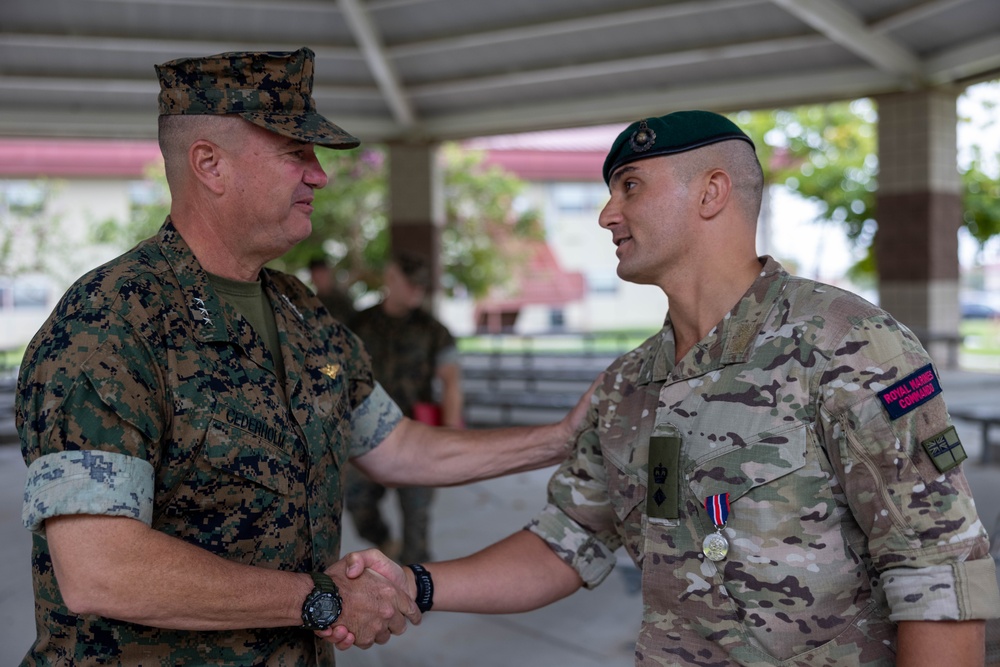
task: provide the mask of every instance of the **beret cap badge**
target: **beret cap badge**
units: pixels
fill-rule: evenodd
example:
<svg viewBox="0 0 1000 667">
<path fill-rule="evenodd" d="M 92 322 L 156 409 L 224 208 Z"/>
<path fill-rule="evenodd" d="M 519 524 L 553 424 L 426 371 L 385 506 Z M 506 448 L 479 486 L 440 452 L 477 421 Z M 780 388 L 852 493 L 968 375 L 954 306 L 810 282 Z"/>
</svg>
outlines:
<svg viewBox="0 0 1000 667">
<path fill-rule="evenodd" d="M 640 153 L 650 149 L 654 145 L 656 137 L 656 133 L 648 127 L 646 121 L 642 120 L 637 128 L 632 134 L 630 138 L 630 144 L 633 150 Z"/>
<path fill-rule="evenodd" d="M 611 147 L 603 164 L 602 173 L 606 184 L 610 185 L 611 176 L 620 166 L 634 161 L 675 154 L 698 149 L 719 142 L 733 140 L 744 141 L 752 147 L 754 143 L 747 134 L 728 118 L 717 113 L 701 110 L 675 111 L 660 117 L 650 117 L 632 123 L 620 132 Z"/>
</svg>

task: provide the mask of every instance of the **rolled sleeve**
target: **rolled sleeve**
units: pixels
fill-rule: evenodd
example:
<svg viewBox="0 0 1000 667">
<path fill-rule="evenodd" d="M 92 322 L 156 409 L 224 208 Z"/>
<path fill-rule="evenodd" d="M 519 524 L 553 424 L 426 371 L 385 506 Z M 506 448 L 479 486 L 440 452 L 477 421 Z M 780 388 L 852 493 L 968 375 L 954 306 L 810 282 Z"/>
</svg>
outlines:
<svg viewBox="0 0 1000 667">
<path fill-rule="evenodd" d="M 349 455 L 352 458 L 360 456 L 372 450 L 387 437 L 403 418 L 403 413 L 380 384 L 376 383 L 371 392 L 364 401 L 351 415 L 351 426 L 352 434 Z"/>
<path fill-rule="evenodd" d="M 92 450 L 60 452 L 41 456 L 28 467 L 21 521 L 33 533 L 44 535 L 44 520 L 55 516 L 75 514 L 85 514 L 130 517 L 151 526 L 153 510 L 154 468 L 150 463 L 142 459 L 118 453 Z"/>
<path fill-rule="evenodd" d="M 612 570 L 617 562 L 613 550 L 602 542 L 594 535 L 579 525 L 557 506 L 549 503 L 525 528 L 538 536 L 548 544 L 558 556 L 573 568 L 580 576 L 586 588 L 593 588 L 600 584 Z"/>
<path fill-rule="evenodd" d="M 917 569 L 899 568 L 886 571 L 882 576 L 887 600 L 891 609 L 890 620 L 895 622 L 906 621 L 960 621 L 978 619 L 990 619 L 1000 617 L 1000 595 L 996 585 L 983 584 L 996 581 L 996 570 L 994 561 L 989 558 Z"/>
</svg>

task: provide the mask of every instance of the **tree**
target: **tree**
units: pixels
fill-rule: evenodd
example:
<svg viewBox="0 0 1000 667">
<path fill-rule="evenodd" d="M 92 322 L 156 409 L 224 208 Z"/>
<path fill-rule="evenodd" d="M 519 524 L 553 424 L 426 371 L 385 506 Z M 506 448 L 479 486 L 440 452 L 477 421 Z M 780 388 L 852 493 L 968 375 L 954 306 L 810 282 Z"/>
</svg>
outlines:
<svg viewBox="0 0 1000 667">
<path fill-rule="evenodd" d="M 46 180 L 31 181 L 7 181 L 0 189 L 0 276 L 10 278 L 33 273 L 48 275 L 63 281 L 72 277 L 79 268 L 74 260 L 74 248 L 63 232 L 61 215 L 52 212 L 50 202 L 61 186 L 58 182 Z"/>
<path fill-rule="evenodd" d="M 783 185 L 803 197 L 819 204 L 819 220 L 842 224 L 851 241 L 869 244 L 874 232 L 875 222 L 873 216 L 878 168 L 874 109 L 868 99 L 787 109 L 741 113 L 737 120 L 749 133 L 757 146 L 768 185 Z"/>
<path fill-rule="evenodd" d="M 1000 178 L 988 174 L 984 171 L 982 147 L 976 146 L 973 150 L 973 157 L 967 169 L 962 172 L 963 194 L 963 224 L 979 243 L 981 249 L 990 238 L 1000 234 Z M 1000 159 L 1000 151 L 994 154 L 994 162 Z"/>
<path fill-rule="evenodd" d="M 144 239 L 154 235 L 163 223 L 170 209 L 170 202 L 166 179 L 162 162 L 149 164 L 143 172 L 149 186 L 146 190 L 146 197 L 140 201 L 133 201 L 130 206 L 130 216 L 127 220 L 107 219 L 99 222 L 91 233 L 92 241 L 113 246 L 121 250 L 127 249 Z"/>
<path fill-rule="evenodd" d="M 842 225 L 849 239 L 861 247 L 868 249 L 867 255 L 852 268 L 850 274 L 856 280 L 871 281 L 877 272 L 872 243 L 877 227 L 875 212 L 878 166 L 876 138 L 877 113 L 870 100 L 862 99 L 856 101 L 799 107 L 787 110 L 743 112 L 735 118 L 749 133 L 757 146 L 768 185 L 781 184 L 803 197 L 820 205 L 818 219 Z M 986 160 L 981 147 L 974 147 L 968 165 L 962 169 L 964 225 L 981 246 L 1000 233 L 1000 180 L 985 169 Z M 993 165 L 1000 154 L 993 153 Z M 985 116 L 992 117 L 988 107 Z"/>
<path fill-rule="evenodd" d="M 438 154 L 444 171 L 446 218 L 441 238 L 442 288 L 449 295 L 460 289 L 474 296 L 482 296 L 490 286 L 504 283 L 514 274 L 522 258 L 507 239 L 544 237 L 538 212 L 533 210 L 520 211 L 516 201 L 524 183 L 498 167 L 485 165 L 483 153 L 464 150 L 456 144 L 444 144 Z M 338 277 L 356 297 L 381 285 L 381 273 L 390 252 L 387 181 L 385 148 L 366 147 L 348 151 L 317 149 L 317 154 L 329 178 L 329 186 L 315 192 L 312 235 L 270 265 L 292 273 L 306 267 L 313 258 L 324 257 L 337 267 Z M 164 197 L 135 207 L 130 221 L 108 220 L 99 225 L 94 240 L 115 243 L 124 249 L 156 232 L 169 210 L 162 165 L 153 166 L 146 177 L 162 185 Z"/>
</svg>

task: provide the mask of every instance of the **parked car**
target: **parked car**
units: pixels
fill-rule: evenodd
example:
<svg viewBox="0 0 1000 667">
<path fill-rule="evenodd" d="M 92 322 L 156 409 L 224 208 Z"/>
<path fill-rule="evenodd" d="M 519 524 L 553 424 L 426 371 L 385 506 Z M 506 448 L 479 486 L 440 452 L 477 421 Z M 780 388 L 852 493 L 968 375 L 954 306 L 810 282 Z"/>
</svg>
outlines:
<svg viewBox="0 0 1000 667">
<path fill-rule="evenodd" d="M 996 319 L 1000 315 L 1000 311 L 990 306 L 979 303 L 963 303 L 961 306 L 961 315 L 963 319 Z"/>
</svg>

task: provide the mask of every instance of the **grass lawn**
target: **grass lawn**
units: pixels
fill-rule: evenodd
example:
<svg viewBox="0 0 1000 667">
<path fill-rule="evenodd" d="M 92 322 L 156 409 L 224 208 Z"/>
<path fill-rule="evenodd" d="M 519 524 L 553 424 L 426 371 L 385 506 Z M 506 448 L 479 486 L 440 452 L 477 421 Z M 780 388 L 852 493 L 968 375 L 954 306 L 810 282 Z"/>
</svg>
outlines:
<svg viewBox="0 0 1000 667">
<path fill-rule="evenodd" d="M 1000 320 L 974 319 L 965 319 L 960 326 L 960 333 L 964 337 L 962 352 L 981 356 L 1000 357 Z"/>
</svg>

